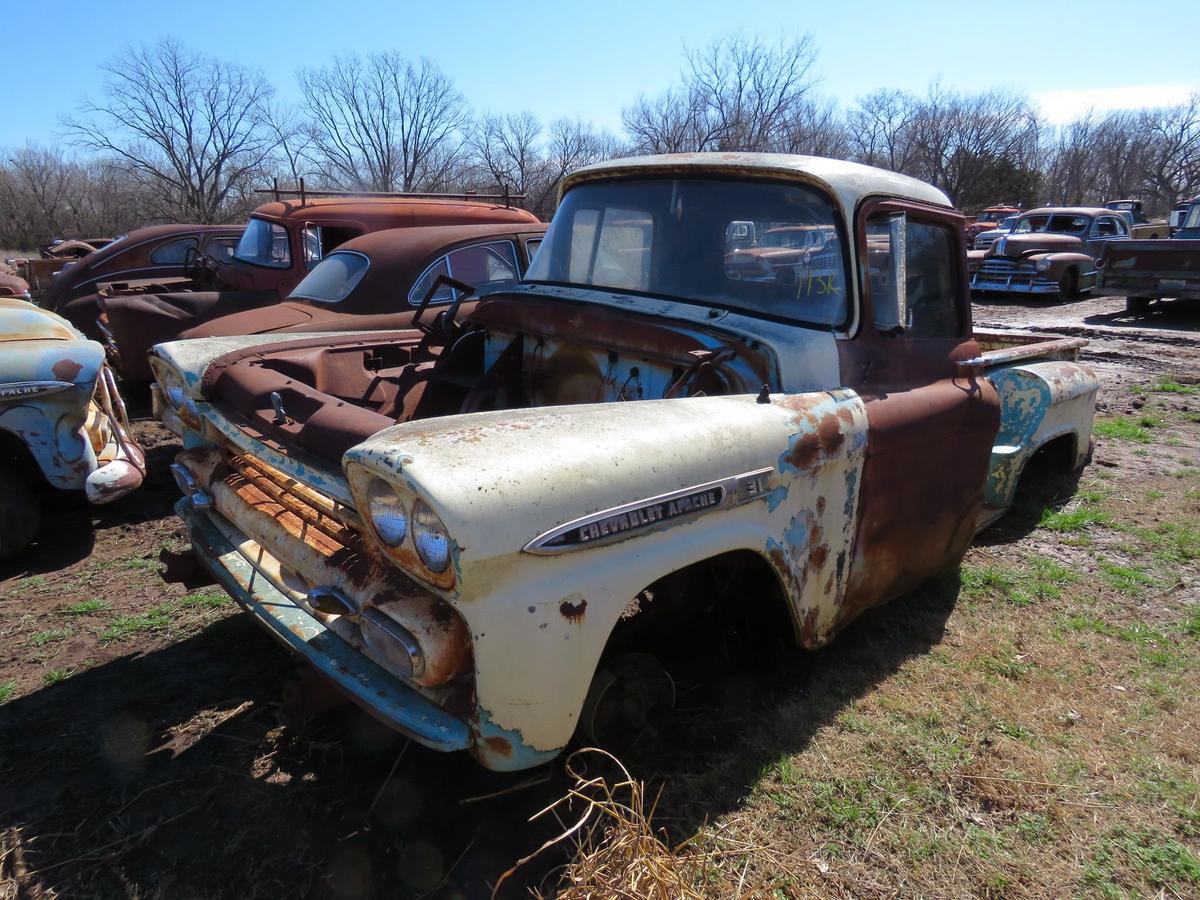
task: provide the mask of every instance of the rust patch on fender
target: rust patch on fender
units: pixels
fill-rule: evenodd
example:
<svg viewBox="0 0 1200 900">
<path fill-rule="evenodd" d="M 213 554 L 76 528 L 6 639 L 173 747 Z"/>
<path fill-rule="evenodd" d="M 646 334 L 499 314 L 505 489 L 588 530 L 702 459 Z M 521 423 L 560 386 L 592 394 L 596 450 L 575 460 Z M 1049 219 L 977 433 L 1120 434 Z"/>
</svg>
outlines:
<svg viewBox="0 0 1200 900">
<path fill-rule="evenodd" d="M 511 742 L 505 738 L 500 736 L 492 736 L 484 739 L 484 742 L 491 752 L 504 757 L 511 757 L 513 750 Z"/>
<path fill-rule="evenodd" d="M 842 431 L 838 415 L 828 414 L 821 418 L 813 430 L 802 435 L 785 456 L 786 463 L 799 470 L 810 469 L 823 459 L 829 458 L 838 452 L 844 443 L 845 435 Z"/>
<path fill-rule="evenodd" d="M 73 382 L 82 370 L 82 365 L 72 360 L 67 359 L 63 359 L 54 364 L 52 368 L 52 372 L 56 379 Z"/>
<path fill-rule="evenodd" d="M 573 623 L 577 623 L 583 619 L 587 605 L 586 599 L 581 596 L 576 594 L 564 599 L 561 603 L 559 609 L 564 618 Z"/>
</svg>

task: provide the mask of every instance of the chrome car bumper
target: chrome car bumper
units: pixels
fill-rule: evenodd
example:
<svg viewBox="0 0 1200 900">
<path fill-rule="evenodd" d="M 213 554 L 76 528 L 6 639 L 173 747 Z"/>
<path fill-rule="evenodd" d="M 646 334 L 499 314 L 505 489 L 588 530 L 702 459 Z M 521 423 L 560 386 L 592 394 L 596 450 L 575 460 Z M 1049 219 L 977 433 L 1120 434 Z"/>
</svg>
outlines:
<svg viewBox="0 0 1200 900">
<path fill-rule="evenodd" d="M 232 597 L 280 642 L 320 672 L 355 702 L 399 732 L 432 749 L 444 751 L 466 750 L 473 744 L 470 727 L 368 659 L 273 585 L 261 566 L 267 552 L 216 512 L 199 510 L 185 497 L 176 504 L 175 513 L 184 521 L 196 555 Z"/>
</svg>

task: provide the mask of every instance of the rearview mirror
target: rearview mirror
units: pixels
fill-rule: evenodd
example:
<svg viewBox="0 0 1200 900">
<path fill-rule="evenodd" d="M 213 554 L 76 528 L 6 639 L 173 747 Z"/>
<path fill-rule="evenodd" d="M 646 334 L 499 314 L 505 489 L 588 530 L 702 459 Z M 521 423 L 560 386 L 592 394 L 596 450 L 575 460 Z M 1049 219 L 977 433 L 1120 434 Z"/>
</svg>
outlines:
<svg viewBox="0 0 1200 900">
<path fill-rule="evenodd" d="M 872 299 L 876 327 L 883 333 L 903 332 L 908 326 L 906 253 L 907 221 L 905 214 L 898 213 L 888 217 L 888 251 L 889 269 L 886 289 Z"/>
</svg>

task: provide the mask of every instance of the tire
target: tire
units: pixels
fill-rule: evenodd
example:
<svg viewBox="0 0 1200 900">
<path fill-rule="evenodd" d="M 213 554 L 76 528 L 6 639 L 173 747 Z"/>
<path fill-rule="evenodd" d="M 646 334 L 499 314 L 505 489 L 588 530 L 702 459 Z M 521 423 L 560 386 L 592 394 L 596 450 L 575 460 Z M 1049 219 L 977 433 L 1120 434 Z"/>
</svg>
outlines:
<svg viewBox="0 0 1200 900">
<path fill-rule="evenodd" d="M 10 468 L 0 465 L 0 560 L 12 559 L 22 552 L 34 538 L 40 526 L 40 502 L 25 482 Z"/>
<path fill-rule="evenodd" d="M 1133 313 L 1140 313 L 1148 310 L 1154 298 L 1130 296 L 1126 298 L 1126 311 Z"/>
<path fill-rule="evenodd" d="M 1079 296 L 1078 285 L 1078 274 L 1076 270 L 1072 268 L 1068 268 L 1063 274 L 1059 281 L 1059 295 L 1061 299 L 1066 300 L 1074 299 Z"/>
</svg>

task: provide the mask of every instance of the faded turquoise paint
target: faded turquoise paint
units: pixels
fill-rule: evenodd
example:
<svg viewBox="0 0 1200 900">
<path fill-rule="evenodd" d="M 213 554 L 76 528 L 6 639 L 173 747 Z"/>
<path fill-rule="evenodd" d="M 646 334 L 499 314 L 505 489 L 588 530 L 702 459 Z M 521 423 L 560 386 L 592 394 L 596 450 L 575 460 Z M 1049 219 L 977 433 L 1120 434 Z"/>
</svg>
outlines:
<svg viewBox="0 0 1200 900">
<path fill-rule="evenodd" d="M 853 521 L 857 496 L 857 483 L 859 475 L 859 470 L 855 468 L 851 468 L 846 471 L 845 479 L 847 494 L 843 510 L 845 516 L 847 521 Z M 864 445 L 867 437 L 863 433 L 862 438 Z"/>
<path fill-rule="evenodd" d="M 1036 449 L 1032 444 L 1032 440 L 1052 402 L 1052 396 L 1049 386 L 1043 379 L 1019 366 L 991 370 L 986 375 L 996 388 L 1000 399 L 1001 421 L 991 456 L 985 494 L 985 505 L 996 508 L 1007 507 L 1010 503 L 1025 462 Z"/>
<path fill-rule="evenodd" d="M 479 709 L 475 721 L 475 732 L 472 752 L 486 768 L 498 771 L 518 771 L 546 763 L 552 760 L 562 751 L 562 747 L 547 751 L 537 750 L 527 745 L 520 731 L 504 728 L 496 724 L 487 710 Z"/>
<path fill-rule="evenodd" d="M 0 306 L 0 328 L 27 339 L 0 341 L 0 383 L 55 381 L 75 385 L 70 388 L 39 396 L 27 396 L 0 402 L 0 429 L 10 434 L 27 447 L 46 481 L 55 488 L 65 490 L 84 490 L 88 475 L 99 465 L 83 428 L 96 381 L 105 360 L 103 347 L 86 339 L 58 317 L 29 305 L 29 309 Z"/>
<path fill-rule="evenodd" d="M 175 512 L 185 523 L 196 554 L 234 600 L 270 631 L 273 636 L 392 727 L 424 745 L 442 751 L 466 749 L 472 745 L 472 734 L 466 723 L 446 711 L 368 659 L 274 587 L 249 562 L 203 512 L 195 511 L 188 500 L 182 499 L 175 505 Z"/>
<path fill-rule="evenodd" d="M 780 485 L 773 489 L 767 497 L 768 511 L 773 513 L 787 499 L 789 491 L 789 485 Z"/>
<path fill-rule="evenodd" d="M 792 517 L 784 533 L 784 539 L 794 552 L 803 552 L 809 546 L 811 539 L 811 512 L 804 510 Z"/>
</svg>

